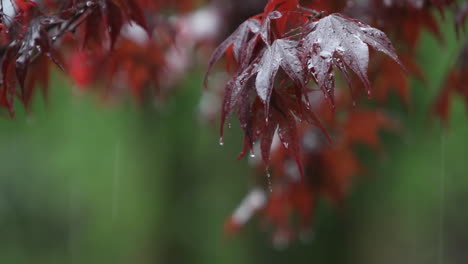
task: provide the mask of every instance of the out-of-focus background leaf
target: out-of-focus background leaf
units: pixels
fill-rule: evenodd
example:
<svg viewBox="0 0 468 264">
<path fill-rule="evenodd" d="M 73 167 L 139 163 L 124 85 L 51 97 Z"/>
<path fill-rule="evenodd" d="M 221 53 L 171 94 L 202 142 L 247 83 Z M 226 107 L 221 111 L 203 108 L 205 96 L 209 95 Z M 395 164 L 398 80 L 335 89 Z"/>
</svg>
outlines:
<svg viewBox="0 0 468 264">
<path fill-rule="evenodd" d="M 223 222 L 249 187 L 251 172 L 246 162 L 234 161 L 241 144 L 240 132 L 237 127 L 228 131 L 223 148 L 219 146 L 215 127 L 199 121 L 197 117 L 197 107 L 201 93 L 202 72 L 195 71 L 180 84 L 174 97 L 157 109 L 151 106 L 139 107 L 129 101 L 116 106 L 103 106 L 91 94 L 75 95 L 69 82 L 56 74 L 48 104 L 37 99 L 31 113 L 19 113 L 15 120 L 0 118 L 0 263 L 308 263 L 466 263 L 468 243 L 466 202 L 468 198 L 468 171 L 467 167 L 468 127 L 466 111 L 460 99 L 456 100 L 449 128 L 444 130 L 428 115 L 430 105 L 461 46 L 447 22 L 445 29 L 446 41 L 443 46 L 427 34 L 421 42 L 419 59 L 427 75 L 427 82 L 414 81 L 412 93 L 413 102 L 407 110 L 397 103 L 393 114 L 401 120 L 404 128 L 398 135 L 385 135 L 385 151 L 376 155 L 362 154 L 371 174 L 358 180 L 344 207 L 340 209 L 332 208 L 326 203 L 321 204 L 316 218 L 314 234 L 305 241 L 298 241 L 281 251 L 273 248 L 262 225 L 255 219 L 238 235 L 230 237 L 223 233 Z"/>
</svg>

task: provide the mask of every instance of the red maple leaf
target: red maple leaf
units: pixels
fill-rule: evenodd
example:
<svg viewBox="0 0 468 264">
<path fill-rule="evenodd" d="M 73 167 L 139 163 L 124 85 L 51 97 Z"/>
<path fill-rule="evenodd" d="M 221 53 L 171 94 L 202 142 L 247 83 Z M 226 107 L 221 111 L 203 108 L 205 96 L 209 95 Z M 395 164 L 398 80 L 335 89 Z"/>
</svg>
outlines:
<svg viewBox="0 0 468 264">
<path fill-rule="evenodd" d="M 267 163 L 272 136 L 277 128 L 283 145 L 295 155 L 295 159 L 300 168 L 299 149 L 297 141 L 297 118 L 301 119 L 302 110 L 308 108 L 309 116 L 313 115 L 309 105 L 308 94 L 310 81 L 314 81 L 334 106 L 334 77 L 333 68 L 337 67 L 349 80 L 348 67 L 360 78 L 370 94 L 370 85 L 367 75 L 369 56 L 368 46 L 386 54 L 399 63 L 397 56 L 389 40 L 383 32 L 360 22 L 337 14 L 322 17 L 321 13 L 299 7 L 297 1 L 285 0 L 272 0 L 266 6 L 263 13 L 251 18 L 245 22 L 215 50 L 210 61 L 209 68 L 205 78 L 205 85 L 214 64 L 226 53 L 228 64 L 237 66 L 233 77 L 226 85 L 221 117 L 221 138 L 226 117 L 237 109 L 239 119 L 246 136 L 246 146 L 252 148 L 253 143 L 261 137 L 262 154 L 263 160 Z M 314 118 L 314 125 L 319 125 L 318 119 Z M 259 112 L 260 101 L 264 112 Z M 293 13 L 296 19 L 289 19 Z"/>
</svg>

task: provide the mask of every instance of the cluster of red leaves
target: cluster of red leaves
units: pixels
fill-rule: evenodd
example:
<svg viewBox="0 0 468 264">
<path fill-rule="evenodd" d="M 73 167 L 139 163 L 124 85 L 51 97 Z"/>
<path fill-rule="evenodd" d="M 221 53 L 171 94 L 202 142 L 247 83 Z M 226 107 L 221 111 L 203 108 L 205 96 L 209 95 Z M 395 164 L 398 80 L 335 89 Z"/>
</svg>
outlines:
<svg viewBox="0 0 468 264">
<path fill-rule="evenodd" d="M 221 138 L 226 117 L 235 111 L 245 134 L 245 153 L 247 149 L 252 150 L 254 142 L 260 139 L 262 158 L 268 164 L 271 142 L 276 129 L 283 145 L 295 159 L 301 172 L 300 152 L 297 123 L 303 121 L 322 127 L 311 109 L 308 97 L 311 82 L 317 85 L 334 108 L 335 81 L 334 68 L 339 69 L 351 85 L 350 69 L 362 82 L 370 96 L 371 90 L 367 74 L 369 59 L 369 46 L 384 53 L 399 63 L 397 56 L 389 40 L 383 32 L 358 21 L 336 14 L 326 16 L 316 11 L 300 7 L 297 0 L 276 0 L 268 2 L 263 13 L 253 17 L 245 22 L 215 50 L 211 59 L 207 77 L 212 66 L 225 54 L 228 65 L 234 67 L 234 75 L 226 86 L 221 119 Z"/>
<path fill-rule="evenodd" d="M 230 114 L 235 114 L 244 132 L 244 146 L 239 159 L 249 152 L 262 154 L 257 168 L 263 176 L 266 168 L 272 175 L 271 193 L 253 190 L 228 222 L 228 230 L 235 230 L 244 224 L 254 212 L 260 211 L 275 230 L 275 237 L 282 241 L 294 238 L 297 234 L 291 226 L 291 215 L 298 213 L 301 229 L 310 229 L 315 205 L 322 196 L 337 204 L 341 203 L 353 178 L 364 170 L 353 147 L 357 144 L 363 144 L 376 151 L 380 150 L 379 129 L 396 129 L 396 124 L 386 116 L 381 108 L 391 92 L 395 90 L 406 104 L 410 104 L 408 74 L 424 80 L 424 75 L 415 61 L 415 50 L 422 31 L 427 29 L 443 42 L 434 10 L 439 10 L 442 15 L 448 7 L 454 11 L 456 30 L 462 32 L 468 12 L 468 4 L 450 0 L 370 0 L 366 1 L 324 0 L 269 0 L 261 13 L 246 20 L 214 51 L 205 80 L 205 87 L 212 67 L 224 56 L 228 70 L 232 75 L 225 88 L 221 112 L 221 144 L 224 125 Z M 26 107 L 30 106 L 34 91 L 40 86 L 47 95 L 51 65 L 56 65 L 84 89 L 98 84 L 105 96 L 118 95 L 127 90 L 139 101 L 146 99 L 148 95 L 159 94 L 167 78 L 168 56 L 181 42 L 185 43 L 193 35 L 177 40 L 174 27 L 164 22 L 159 13 L 184 12 L 193 8 L 199 2 L 191 0 L 164 1 L 160 0 L 0 0 L 0 54 L 1 58 L 0 105 L 13 115 L 15 99 L 19 99 Z M 434 108 L 435 114 L 447 120 L 453 94 L 459 94 L 468 102 L 466 54 L 452 70 Z M 378 107 L 373 109 L 349 108 L 364 95 L 375 96 Z M 338 71 L 351 89 L 351 99 L 335 91 L 335 83 L 341 84 L 334 74 Z M 381 53 L 370 61 L 369 47 Z M 389 39 L 384 31 L 397 43 L 398 57 Z M 144 34 L 136 38 L 131 33 L 136 30 Z M 12 12 L 6 12 L 6 2 L 11 6 Z M 408 70 L 405 74 L 401 69 L 402 65 Z M 323 97 L 317 96 L 317 91 L 321 91 Z M 368 25 L 376 25 L 380 30 Z"/>
<path fill-rule="evenodd" d="M 148 94 L 155 94 L 165 67 L 164 55 L 170 45 L 169 37 L 159 37 L 156 42 L 150 35 L 157 30 L 160 36 L 172 36 L 171 27 L 158 19 L 158 13 L 162 8 L 187 10 L 193 1 L 177 1 L 169 3 L 162 1 L 140 0 L 68 0 L 64 1 L 52 0 L 36 2 L 27 0 L 5 1 L 1 0 L 0 5 L 0 40 L 2 60 L 1 65 L 0 105 L 8 110 L 10 115 L 14 115 L 14 103 L 17 97 L 27 108 L 37 86 L 42 86 L 45 93 L 48 89 L 50 66 L 55 63 L 62 71 L 70 74 L 72 78 L 81 88 L 97 83 L 105 83 L 104 95 L 120 93 L 121 88 L 129 87 L 129 91 L 140 101 Z M 141 31 L 145 42 L 127 36 L 130 31 Z M 9 12 L 3 12 L 7 2 L 13 10 Z"/>
<path fill-rule="evenodd" d="M 383 32 L 360 22 L 337 14 L 325 15 L 320 12 L 300 7 L 298 1 L 269 1 L 263 13 L 247 20 L 214 51 L 207 77 L 213 65 L 225 54 L 227 67 L 234 74 L 225 89 L 221 121 L 221 138 L 225 120 L 228 115 L 235 111 L 245 135 L 244 147 L 239 159 L 248 151 L 254 152 L 254 144 L 258 141 L 257 151 L 261 153 L 263 163 L 272 173 L 273 182 L 270 196 L 255 189 L 250 193 L 229 220 L 226 226 L 230 232 L 236 230 L 246 222 L 255 211 L 262 211 L 266 218 L 275 228 L 274 241 L 286 241 L 297 235 L 291 228 L 291 216 L 294 211 L 298 213 L 302 229 L 309 228 L 316 203 L 322 195 L 337 203 L 342 200 L 352 178 L 360 172 L 361 166 L 351 147 L 358 142 L 377 148 L 379 144 L 377 132 L 380 127 L 392 127 L 390 121 L 382 113 L 370 111 L 345 111 L 348 120 L 340 123 L 334 122 L 334 118 L 325 119 L 326 130 L 313 111 L 318 106 L 311 104 L 309 96 L 315 84 L 321 90 L 328 104 L 317 103 L 336 109 L 334 67 L 342 72 L 350 87 L 354 87 L 349 69 L 360 80 L 368 94 L 372 94 L 367 74 L 369 61 L 369 46 L 388 55 L 393 60 L 400 63 L 390 42 Z M 329 132 L 336 136 L 332 144 L 325 144 L 321 139 L 307 144 L 311 137 L 317 138 L 321 132 L 331 141 Z M 273 147 L 275 135 L 283 147 Z M 324 111 L 321 111 L 321 118 L 325 117 Z M 292 160 L 297 166 L 291 165 Z M 263 176 L 264 169 L 260 169 Z"/>
<path fill-rule="evenodd" d="M 205 81 L 215 63 L 224 55 L 227 69 L 233 76 L 226 85 L 221 116 L 221 144 L 225 121 L 231 113 L 235 113 L 244 132 L 244 148 L 239 158 L 249 151 L 253 155 L 260 152 L 262 161 L 255 163 L 257 173 L 263 178 L 271 175 L 270 192 L 258 187 L 253 188 L 225 224 L 228 232 L 236 231 L 258 212 L 273 229 L 273 241 L 280 243 L 296 238 L 302 231 L 311 229 L 314 210 L 318 200 L 323 197 L 335 204 L 341 204 L 353 178 L 364 171 L 355 149 L 356 144 L 366 145 L 375 152 L 382 151 L 378 133 L 381 129 L 394 131 L 398 129 L 397 123 L 385 115 L 385 102 L 394 90 L 407 106 L 411 103 L 409 84 L 410 75 L 425 81 L 424 74 L 416 62 L 415 48 L 423 30 L 427 30 L 443 42 L 439 27 L 433 11 L 451 8 L 458 14 L 456 24 L 460 28 L 466 17 L 465 5 L 443 0 L 425 1 L 408 0 L 392 1 L 377 0 L 361 1 L 348 5 L 341 1 L 310 1 L 270 0 L 262 13 L 247 20 L 214 51 Z M 452 94 L 457 93 L 467 98 L 466 81 L 466 68 L 459 65 L 451 72 L 448 83 L 440 96 L 435 109 L 436 113 L 446 119 Z M 342 12 L 379 26 L 394 39 L 399 51 L 399 60 L 385 33 L 356 20 L 337 14 L 326 15 L 322 10 L 335 12 L 342 8 Z M 335 90 L 335 69 L 339 70 L 351 89 L 351 99 L 342 100 L 343 94 Z M 372 83 L 372 96 L 376 98 L 376 107 L 363 109 L 354 102 L 362 99 L 364 90 L 370 96 Z M 368 46 L 388 56 L 372 55 L 376 58 L 370 63 Z M 317 98 L 315 86 L 324 94 L 323 98 Z M 294 227 L 294 223 L 299 223 L 299 233 Z M 336 101 L 335 94 L 340 95 Z M 406 71 L 401 70 L 403 64 Z"/>
</svg>

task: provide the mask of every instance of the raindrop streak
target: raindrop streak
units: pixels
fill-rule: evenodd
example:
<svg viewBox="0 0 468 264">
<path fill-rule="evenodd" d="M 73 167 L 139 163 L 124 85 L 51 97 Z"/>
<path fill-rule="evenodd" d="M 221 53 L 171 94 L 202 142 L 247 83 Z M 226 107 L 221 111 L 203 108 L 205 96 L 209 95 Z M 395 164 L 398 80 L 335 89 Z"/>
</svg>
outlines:
<svg viewBox="0 0 468 264">
<path fill-rule="evenodd" d="M 446 184 L 445 180 L 446 176 L 445 169 L 445 135 L 443 130 L 441 133 L 440 145 L 441 153 L 441 168 L 440 185 L 439 183 L 440 189 L 440 199 L 439 226 L 439 264 L 443 264 L 445 255 L 444 248 L 445 243 L 444 230 L 444 223 L 446 192 Z"/>
<path fill-rule="evenodd" d="M 77 180 L 70 179 L 69 196 L 69 211 L 68 220 L 69 224 L 68 237 L 68 245 L 69 263 L 72 264 L 76 263 L 76 260 L 79 255 L 79 229 L 77 225 L 76 219 L 79 217 L 78 214 L 80 208 L 79 201 L 80 191 L 79 186 Z"/>
<path fill-rule="evenodd" d="M 112 208 L 111 221 L 112 219 L 113 223 L 118 215 L 119 209 L 118 196 L 120 189 L 120 146 L 121 144 L 119 140 L 115 147 L 114 171 L 113 177 L 112 196 Z"/>
<path fill-rule="evenodd" d="M 271 174 L 269 169 L 267 166 L 266 171 L 267 179 L 268 183 L 268 187 L 271 194 L 273 192 L 272 185 Z"/>
</svg>

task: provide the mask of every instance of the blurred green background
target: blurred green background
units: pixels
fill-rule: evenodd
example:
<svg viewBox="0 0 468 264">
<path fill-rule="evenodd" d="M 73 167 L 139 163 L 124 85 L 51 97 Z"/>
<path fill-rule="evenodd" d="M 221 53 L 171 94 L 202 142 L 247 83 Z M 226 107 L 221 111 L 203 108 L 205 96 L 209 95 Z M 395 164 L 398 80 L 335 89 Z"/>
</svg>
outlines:
<svg viewBox="0 0 468 264">
<path fill-rule="evenodd" d="M 141 108 L 129 102 L 110 107 L 101 105 L 92 94 L 73 95 L 70 81 L 55 75 L 49 104 L 37 99 L 31 114 L 19 113 L 15 120 L 0 118 L 0 263 L 303 263 L 413 263 L 467 263 L 468 255 L 468 190 L 467 150 L 468 146 L 468 124 L 465 109 L 460 98 L 456 99 L 448 129 L 443 130 L 437 121 L 430 119 L 428 110 L 461 46 L 461 41 L 457 42 L 450 25 L 445 25 L 446 42 L 442 46 L 427 33 L 421 41 L 419 60 L 427 75 L 428 82 L 413 81 L 412 104 L 407 110 L 398 105 L 393 113 L 406 127 L 400 135 L 385 135 L 385 152 L 375 157 L 364 157 L 365 163 L 375 173 L 358 179 L 346 202 L 346 210 L 339 212 L 325 204 L 321 205 L 317 214 L 313 239 L 305 242 L 297 241 L 284 250 L 273 248 L 268 235 L 253 219 L 239 235 L 228 237 L 223 232 L 223 223 L 250 187 L 251 171 L 245 161 L 235 161 L 242 142 L 239 129 L 230 129 L 223 147 L 219 147 L 217 129 L 198 120 L 197 109 L 201 94 L 202 73 L 194 71 L 179 86 L 175 95 L 160 109 L 148 106 Z"/>
</svg>

